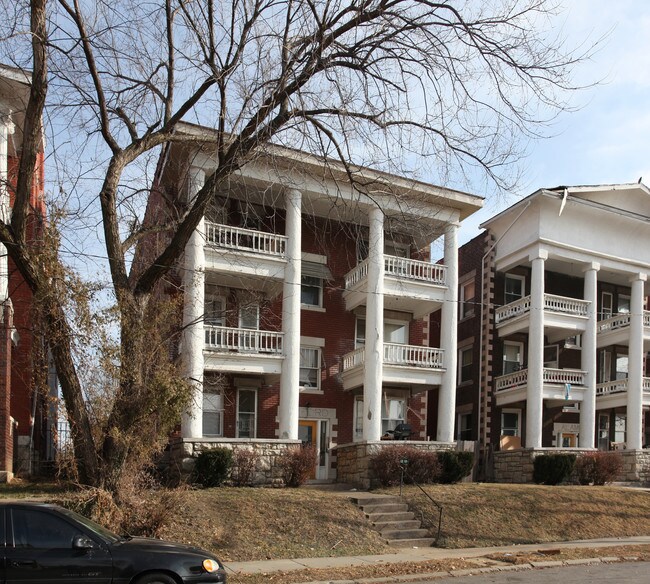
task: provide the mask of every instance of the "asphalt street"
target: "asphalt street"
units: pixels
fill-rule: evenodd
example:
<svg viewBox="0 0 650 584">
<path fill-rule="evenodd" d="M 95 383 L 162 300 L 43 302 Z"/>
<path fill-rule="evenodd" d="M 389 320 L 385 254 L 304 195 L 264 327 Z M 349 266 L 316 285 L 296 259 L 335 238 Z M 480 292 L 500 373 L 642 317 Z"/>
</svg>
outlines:
<svg viewBox="0 0 650 584">
<path fill-rule="evenodd" d="M 623 562 L 619 563 L 601 563 L 589 565 L 571 566 L 482 574 L 470 576 L 440 578 L 418 581 L 417 584 L 541 584 L 557 583 L 578 584 L 650 584 L 650 562 Z"/>
</svg>

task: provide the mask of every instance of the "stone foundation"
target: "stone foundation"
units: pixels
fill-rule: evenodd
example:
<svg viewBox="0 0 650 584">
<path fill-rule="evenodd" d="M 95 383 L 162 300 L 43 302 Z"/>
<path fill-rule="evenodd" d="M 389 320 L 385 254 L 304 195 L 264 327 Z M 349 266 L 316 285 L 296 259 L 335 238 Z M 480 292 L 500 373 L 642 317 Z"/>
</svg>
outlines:
<svg viewBox="0 0 650 584">
<path fill-rule="evenodd" d="M 381 441 L 377 442 L 363 442 L 340 445 L 335 447 L 337 458 L 337 482 L 350 484 L 363 489 L 377 487 L 377 482 L 370 468 L 370 457 L 385 448 L 408 446 L 423 450 L 435 451 L 446 450 L 456 450 L 456 443 L 413 441 Z"/>
<path fill-rule="evenodd" d="M 277 457 L 287 450 L 301 446 L 301 441 L 285 440 L 242 439 L 224 438 L 202 438 L 198 440 L 178 438 L 170 443 L 169 457 L 166 462 L 168 466 L 168 476 L 172 482 L 182 482 L 190 479 L 196 459 L 201 452 L 218 448 L 227 448 L 235 451 L 243 449 L 255 451 L 259 457 L 257 472 L 252 484 L 259 485 L 282 485 L 281 475 L 277 466 Z"/>
<path fill-rule="evenodd" d="M 593 449 L 572 448 L 568 449 L 552 448 L 539 448 L 537 449 L 521 449 L 495 452 L 493 456 L 494 466 L 494 481 L 498 483 L 519 483 L 526 484 L 533 483 L 534 459 L 538 456 L 546 454 L 572 454 L 579 455 L 597 451 Z M 646 484 L 650 483 L 650 449 L 639 450 L 619 451 L 623 458 L 624 469 L 617 481 Z"/>
</svg>

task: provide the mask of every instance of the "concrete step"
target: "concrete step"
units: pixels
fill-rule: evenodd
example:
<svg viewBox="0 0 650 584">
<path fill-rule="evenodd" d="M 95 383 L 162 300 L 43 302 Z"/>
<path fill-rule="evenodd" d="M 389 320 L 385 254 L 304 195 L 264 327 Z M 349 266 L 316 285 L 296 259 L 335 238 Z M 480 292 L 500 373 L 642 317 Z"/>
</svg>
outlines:
<svg viewBox="0 0 650 584">
<path fill-rule="evenodd" d="M 387 542 L 391 547 L 406 548 L 415 548 L 413 547 L 422 548 L 431 547 L 435 542 L 435 538 L 414 538 L 410 539 L 397 539 L 387 540 Z"/>
<path fill-rule="evenodd" d="M 396 521 L 406 521 L 411 520 L 415 518 L 415 514 L 410 511 L 403 511 L 405 512 L 383 513 L 375 513 L 366 515 L 367 519 L 374 524 L 383 522 Z"/>
<path fill-rule="evenodd" d="M 392 521 L 373 523 L 373 526 L 383 534 L 386 532 L 392 532 L 402 530 L 408 530 L 419 529 L 421 525 L 421 521 L 417 520 L 405 520 L 403 521 Z"/>
<path fill-rule="evenodd" d="M 356 497 L 351 497 L 350 500 L 355 504 L 360 507 L 367 505 L 383 503 L 401 503 L 401 498 L 394 496 L 374 495 L 361 495 Z"/>
<path fill-rule="evenodd" d="M 393 530 L 387 529 L 381 531 L 381 535 L 389 540 L 408 539 L 422 538 L 426 538 L 429 533 L 427 529 L 422 529 L 414 528 L 412 529 L 399 529 Z"/>
<path fill-rule="evenodd" d="M 408 505 L 404 503 L 387 503 L 385 504 L 373 504 L 365 505 L 361 507 L 363 511 L 366 515 L 370 515 L 380 513 L 389 513 L 404 512 L 408 511 Z"/>
</svg>

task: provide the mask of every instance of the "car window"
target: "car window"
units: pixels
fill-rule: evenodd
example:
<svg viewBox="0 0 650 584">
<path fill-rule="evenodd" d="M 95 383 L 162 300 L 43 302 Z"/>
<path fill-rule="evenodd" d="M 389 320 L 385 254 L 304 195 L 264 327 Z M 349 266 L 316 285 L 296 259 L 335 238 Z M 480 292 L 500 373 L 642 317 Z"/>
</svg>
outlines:
<svg viewBox="0 0 650 584">
<path fill-rule="evenodd" d="M 14 544 L 16 548 L 43 549 L 71 549 L 73 537 L 81 531 L 66 521 L 51 514 L 37 510 L 19 509 L 12 509 L 12 520 Z"/>
</svg>

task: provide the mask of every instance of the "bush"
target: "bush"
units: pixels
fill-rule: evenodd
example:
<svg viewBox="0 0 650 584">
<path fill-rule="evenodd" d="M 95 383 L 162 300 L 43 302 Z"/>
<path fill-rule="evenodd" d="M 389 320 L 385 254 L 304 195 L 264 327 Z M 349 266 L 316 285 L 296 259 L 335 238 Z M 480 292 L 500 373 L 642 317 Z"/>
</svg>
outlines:
<svg viewBox="0 0 650 584">
<path fill-rule="evenodd" d="M 570 477 L 574 467 L 576 459 L 576 455 L 560 453 L 561 454 L 550 454 L 538 456 L 534 459 L 534 468 L 533 479 L 536 484 L 556 485 L 566 480 Z"/>
<path fill-rule="evenodd" d="M 258 464 L 259 459 L 259 455 L 255 450 L 244 448 L 235 450 L 233 458 L 233 467 L 231 477 L 232 481 L 235 486 L 250 486 L 254 479 Z"/>
<path fill-rule="evenodd" d="M 232 450 L 225 448 L 216 448 L 201 452 L 197 458 L 194 469 L 194 476 L 195 480 L 206 488 L 219 486 L 227 479 L 231 469 L 233 461 L 233 455 Z"/>
<path fill-rule="evenodd" d="M 446 484 L 457 483 L 471 473 L 474 462 L 474 456 L 472 452 L 458 451 L 439 451 L 438 458 L 440 462 L 441 471 L 440 482 Z"/>
<path fill-rule="evenodd" d="M 576 469 L 579 483 L 583 485 L 593 484 L 599 486 L 615 481 L 622 470 L 623 466 L 623 459 L 620 453 L 616 452 L 604 452 L 601 451 L 582 455 L 576 460 Z"/>
<path fill-rule="evenodd" d="M 312 446 L 302 446 L 301 448 L 286 450 L 278 457 L 278 466 L 285 486 L 290 487 L 298 487 L 306 482 L 315 466 L 316 458 L 316 449 Z"/>
<path fill-rule="evenodd" d="M 386 446 L 370 458 L 370 468 L 373 472 L 375 477 L 382 486 L 392 486 L 400 483 L 401 475 L 401 460 L 408 459 L 408 464 L 405 470 L 404 483 L 416 482 L 422 484 L 436 482 L 440 475 L 440 467 L 436 452 L 422 450 L 409 446 Z"/>
</svg>

